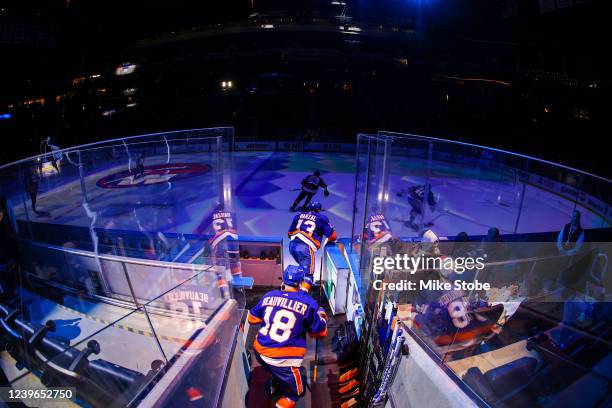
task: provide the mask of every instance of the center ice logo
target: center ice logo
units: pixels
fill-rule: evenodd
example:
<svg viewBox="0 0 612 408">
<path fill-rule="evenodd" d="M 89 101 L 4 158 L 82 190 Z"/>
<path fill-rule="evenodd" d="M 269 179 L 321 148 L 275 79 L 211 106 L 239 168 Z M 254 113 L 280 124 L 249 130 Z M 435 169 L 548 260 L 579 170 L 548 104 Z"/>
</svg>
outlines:
<svg viewBox="0 0 612 408">
<path fill-rule="evenodd" d="M 163 164 L 148 166 L 144 166 L 144 171 L 140 174 L 136 174 L 135 170 L 131 171 L 127 170 L 111 174 L 97 181 L 97 186 L 103 188 L 126 188 L 145 185 L 150 185 L 170 182 L 193 177 L 204 174 L 210 171 L 211 167 L 207 164 L 185 163 L 175 163 L 171 164 Z"/>
</svg>

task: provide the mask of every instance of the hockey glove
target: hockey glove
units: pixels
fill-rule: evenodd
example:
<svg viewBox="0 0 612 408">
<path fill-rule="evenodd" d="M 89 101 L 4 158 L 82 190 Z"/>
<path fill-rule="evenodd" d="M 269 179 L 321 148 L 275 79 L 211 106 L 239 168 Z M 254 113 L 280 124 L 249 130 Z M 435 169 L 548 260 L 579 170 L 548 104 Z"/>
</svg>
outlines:
<svg viewBox="0 0 612 408">
<path fill-rule="evenodd" d="M 328 321 L 328 317 L 323 307 L 319 307 L 318 312 L 317 312 L 319 316 L 323 318 L 326 322 Z"/>
</svg>

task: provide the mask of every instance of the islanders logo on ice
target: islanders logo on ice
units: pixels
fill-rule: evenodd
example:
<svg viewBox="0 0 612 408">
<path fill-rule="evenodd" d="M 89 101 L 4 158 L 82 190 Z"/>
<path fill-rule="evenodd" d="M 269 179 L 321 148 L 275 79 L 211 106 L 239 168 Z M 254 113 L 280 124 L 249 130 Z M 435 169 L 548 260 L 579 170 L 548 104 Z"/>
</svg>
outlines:
<svg viewBox="0 0 612 408">
<path fill-rule="evenodd" d="M 139 172 L 135 169 L 130 170 L 126 170 L 108 175 L 97 181 L 97 186 L 103 188 L 123 188 L 172 182 L 197 176 L 207 173 L 211 170 L 211 166 L 207 164 L 189 163 L 171 163 L 169 164 L 162 164 L 145 166 Z"/>
</svg>

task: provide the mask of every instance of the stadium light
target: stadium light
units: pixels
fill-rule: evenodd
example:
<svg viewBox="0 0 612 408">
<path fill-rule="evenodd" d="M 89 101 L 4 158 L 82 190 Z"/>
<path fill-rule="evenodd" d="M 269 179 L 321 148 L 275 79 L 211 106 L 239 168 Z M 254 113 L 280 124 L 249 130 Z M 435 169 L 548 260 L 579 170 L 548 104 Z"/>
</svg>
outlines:
<svg viewBox="0 0 612 408">
<path fill-rule="evenodd" d="M 116 68 L 115 73 L 118 76 L 122 76 L 132 74 L 135 70 L 137 66 L 136 64 L 130 63 L 122 63 Z"/>
</svg>

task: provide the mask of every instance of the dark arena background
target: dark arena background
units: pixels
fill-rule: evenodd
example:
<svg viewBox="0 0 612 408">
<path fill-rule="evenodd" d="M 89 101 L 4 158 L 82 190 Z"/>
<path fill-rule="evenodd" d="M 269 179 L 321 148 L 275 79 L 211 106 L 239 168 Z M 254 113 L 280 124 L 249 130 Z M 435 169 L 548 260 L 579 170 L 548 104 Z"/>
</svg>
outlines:
<svg viewBox="0 0 612 408">
<path fill-rule="evenodd" d="M 398 407 L 612 407 L 612 277 L 609 264 L 612 233 L 612 185 L 609 155 L 611 78 L 606 0 L 255 0 L 199 1 L 0 0 L 0 405 L 38 407 Z M 424 262 L 408 271 L 406 258 Z"/>
</svg>

